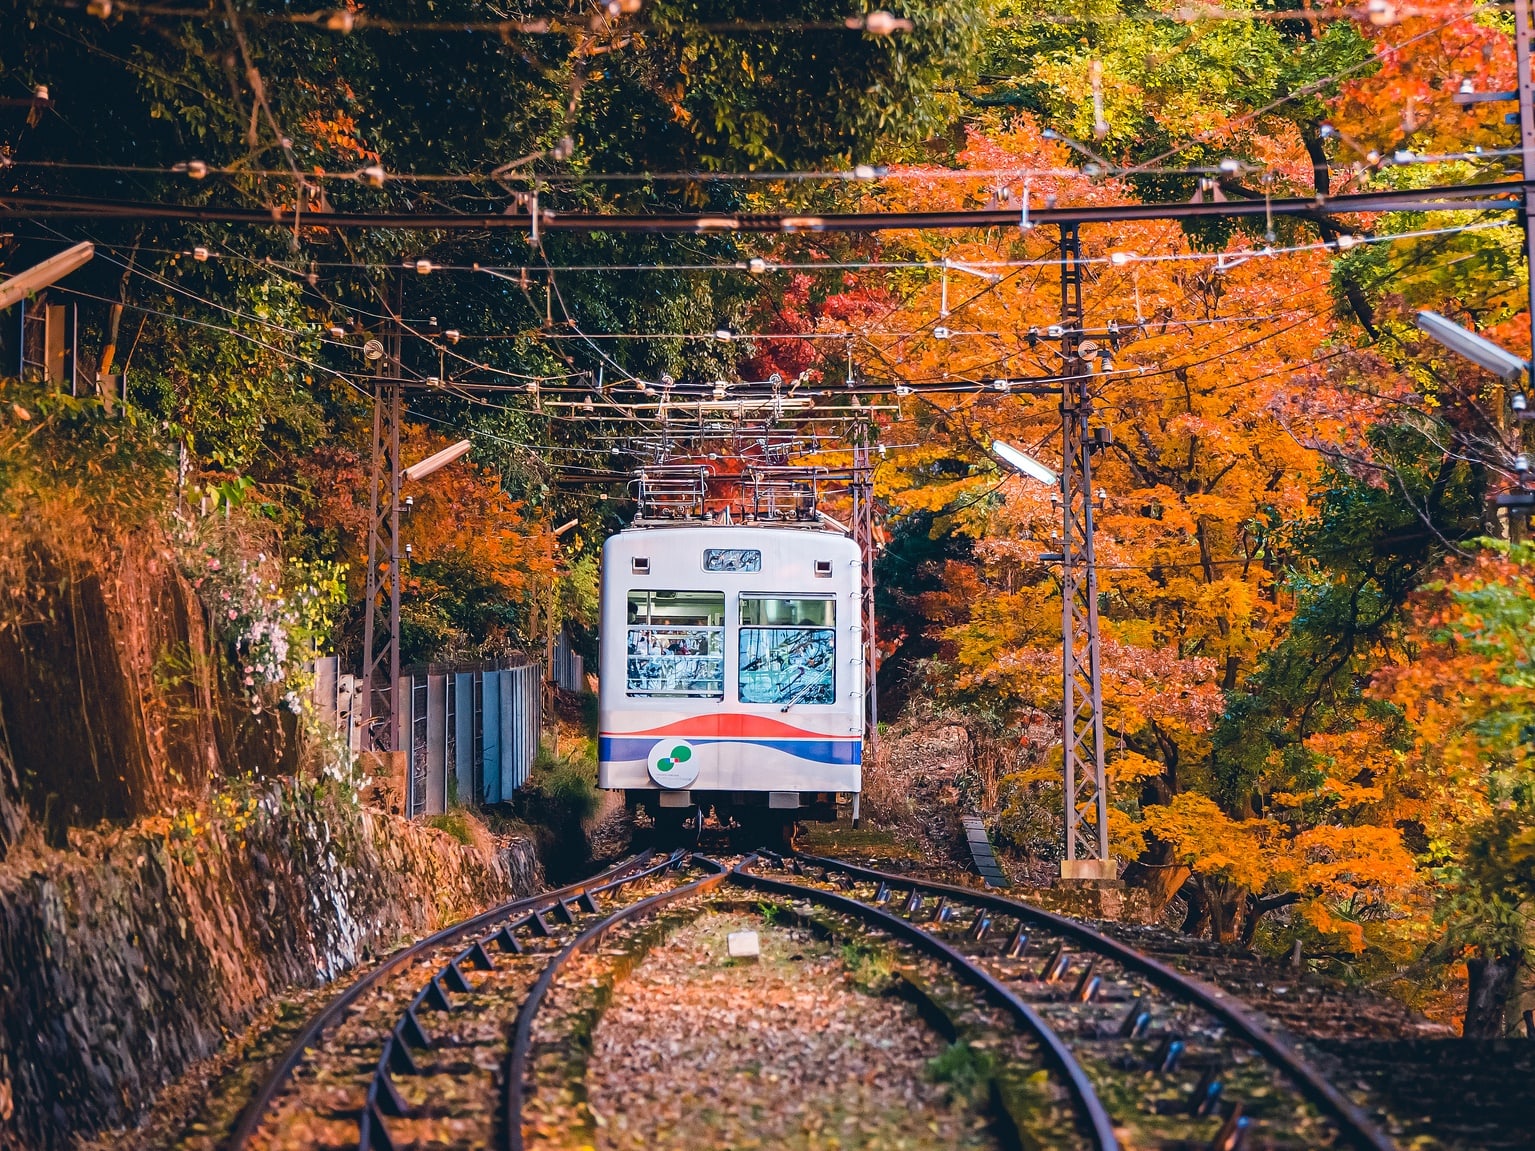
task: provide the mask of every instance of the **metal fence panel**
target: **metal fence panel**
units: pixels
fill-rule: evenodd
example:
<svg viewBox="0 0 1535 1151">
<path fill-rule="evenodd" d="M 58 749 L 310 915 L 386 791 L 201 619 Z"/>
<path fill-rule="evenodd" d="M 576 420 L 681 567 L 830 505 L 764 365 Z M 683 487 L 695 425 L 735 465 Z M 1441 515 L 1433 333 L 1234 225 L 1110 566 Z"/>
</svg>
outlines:
<svg viewBox="0 0 1535 1151">
<path fill-rule="evenodd" d="M 517 690 L 517 673 L 522 669 L 513 669 L 499 674 L 501 758 L 500 763 L 500 783 L 502 794 L 508 797 L 515 791 L 518 785 L 516 766 L 521 731 L 520 716 L 520 694 Z"/>
<path fill-rule="evenodd" d="M 481 800 L 474 787 L 474 717 L 474 673 L 461 672 L 453 674 L 454 722 L 454 754 L 453 759 L 457 798 L 460 802 L 475 803 Z"/>
<path fill-rule="evenodd" d="M 482 722 L 483 802 L 489 804 L 501 802 L 503 796 L 501 784 L 501 693 L 499 685 L 503 673 L 488 671 L 483 673 Z"/>
<path fill-rule="evenodd" d="M 443 814 L 446 810 L 447 690 L 447 675 L 428 675 L 425 680 L 425 744 L 423 749 L 424 801 L 423 814 Z"/>
</svg>

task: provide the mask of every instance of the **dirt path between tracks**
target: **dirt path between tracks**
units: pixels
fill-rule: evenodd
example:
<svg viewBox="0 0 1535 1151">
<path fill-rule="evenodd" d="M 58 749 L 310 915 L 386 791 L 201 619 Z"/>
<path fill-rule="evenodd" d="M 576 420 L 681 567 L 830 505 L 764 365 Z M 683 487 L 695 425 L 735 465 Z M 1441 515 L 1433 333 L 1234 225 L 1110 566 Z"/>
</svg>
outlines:
<svg viewBox="0 0 1535 1151">
<path fill-rule="evenodd" d="M 667 939 L 618 990 L 596 1031 L 587 1082 L 588 1098 L 599 1125 L 599 1147 L 620 1151 L 636 1148 L 906 1148 L 911 1150 L 996 1147 L 980 1102 L 936 1078 L 933 1064 L 949 1047 L 904 1000 L 870 994 L 859 987 L 860 972 L 835 947 L 800 929 L 774 925 L 748 913 L 710 913 Z M 758 962 L 729 960 L 726 935 L 737 930 L 758 930 L 762 953 Z"/>
</svg>

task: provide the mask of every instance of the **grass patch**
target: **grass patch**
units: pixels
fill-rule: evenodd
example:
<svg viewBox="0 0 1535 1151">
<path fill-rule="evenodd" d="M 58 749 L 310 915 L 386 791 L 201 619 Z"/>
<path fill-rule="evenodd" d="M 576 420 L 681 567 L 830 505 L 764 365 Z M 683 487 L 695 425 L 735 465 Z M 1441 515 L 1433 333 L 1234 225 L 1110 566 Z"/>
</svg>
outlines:
<svg viewBox="0 0 1535 1151">
<path fill-rule="evenodd" d="M 850 974 L 851 981 L 859 990 L 872 995 L 882 994 L 890 988 L 895 979 L 895 967 L 893 959 L 887 949 L 872 942 L 855 937 L 841 946 L 841 957 Z"/>
<path fill-rule="evenodd" d="M 929 1061 L 927 1071 L 935 1081 L 946 1085 L 952 1101 L 979 1102 L 988 1092 L 995 1073 L 995 1060 L 989 1052 L 975 1048 L 961 1038 L 947 1047 L 943 1053 Z"/>
<path fill-rule="evenodd" d="M 471 811 L 461 807 L 451 807 L 444 813 L 428 817 L 425 821 L 428 826 L 441 830 L 463 845 L 477 849 L 488 854 L 494 854 L 495 842 L 488 826 Z"/>
</svg>

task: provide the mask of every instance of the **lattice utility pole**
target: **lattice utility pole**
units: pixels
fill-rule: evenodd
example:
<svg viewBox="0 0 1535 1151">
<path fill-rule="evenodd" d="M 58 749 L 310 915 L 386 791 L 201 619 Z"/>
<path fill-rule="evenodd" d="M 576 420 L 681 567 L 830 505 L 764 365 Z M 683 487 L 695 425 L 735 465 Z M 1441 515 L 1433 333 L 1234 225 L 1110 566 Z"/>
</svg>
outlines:
<svg viewBox="0 0 1535 1151">
<path fill-rule="evenodd" d="M 399 321 L 402 294 L 397 276 L 393 319 L 389 328 L 387 346 L 370 341 L 377 351 L 373 398 L 369 535 L 365 595 L 363 682 L 366 686 L 367 725 L 372 751 L 393 751 L 399 743 L 397 701 L 400 672 L 399 636 L 400 632 L 401 561 L 400 530 L 401 482 L 400 437 L 403 403 L 400 363 L 402 336 Z"/>
<path fill-rule="evenodd" d="M 862 561 L 861 628 L 864 663 L 864 690 L 870 747 L 878 745 L 877 650 L 874 583 L 875 546 L 873 512 L 873 472 L 869 449 L 870 426 L 865 420 L 853 426 L 854 456 L 851 487 L 853 504 L 852 524 L 854 539 L 859 548 Z"/>
<path fill-rule="evenodd" d="M 1117 873 L 1108 846 L 1097 578 L 1094 550 L 1092 451 L 1096 445 L 1089 424 L 1092 409 L 1091 370 L 1080 351 L 1084 318 L 1081 252 L 1078 225 L 1066 224 L 1061 232 L 1061 342 L 1064 363 L 1062 388 L 1063 468 L 1061 473 L 1063 528 L 1062 537 L 1063 735 L 1065 786 L 1066 854 L 1060 871 L 1063 879 L 1114 879 Z"/>
</svg>

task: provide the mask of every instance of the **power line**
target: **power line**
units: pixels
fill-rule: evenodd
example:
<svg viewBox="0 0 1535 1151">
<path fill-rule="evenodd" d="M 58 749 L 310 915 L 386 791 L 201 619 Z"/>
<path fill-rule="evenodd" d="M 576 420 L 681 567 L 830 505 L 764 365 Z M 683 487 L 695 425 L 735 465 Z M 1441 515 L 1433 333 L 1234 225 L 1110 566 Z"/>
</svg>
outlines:
<svg viewBox="0 0 1535 1151">
<path fill-rule="evenodd" d="M 561 213 L 540 209 L 536 220 L 540 232 L 605 233 L 795 233 L 975 229 L 1140 221 L 1414 211 L 1518 210 L 1523 192 L 1523 182 L 1500 182 L 1358 193 L 1203 203 L 1085 205 L 1036 209 L 829 213 L 818 215 L 776 213 L 646 214 Z M 8 194 L 0 196 L 0 218 L 115 219 L 244 224 L 293 228 L 296 215 L 290 210 L 275 207 L 269 210 Z M 346 213 L 307 211 L 302 220 L 310 228 L 384 228 L 449 232 L 509 230 L 531 231 L 534 218 L 526 214 Z"/>
</svg>

